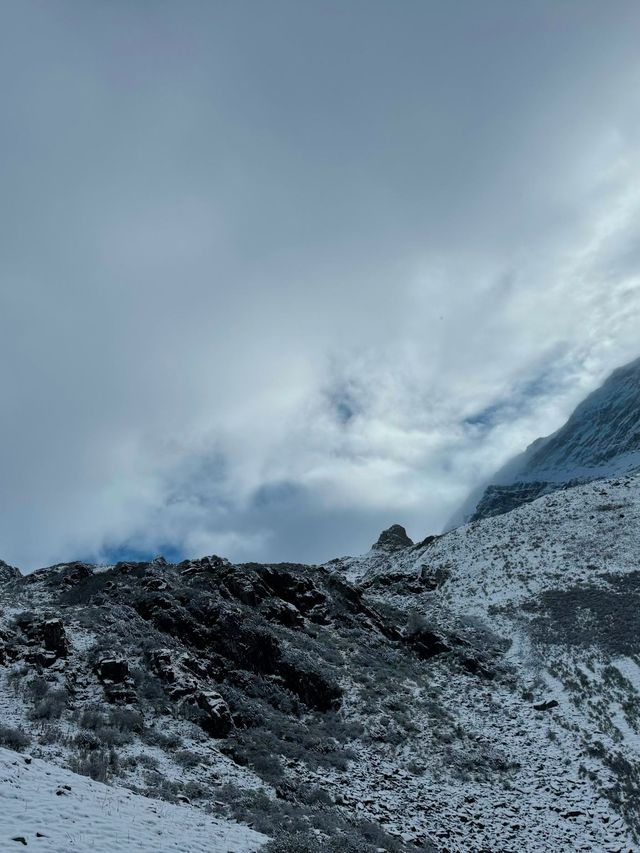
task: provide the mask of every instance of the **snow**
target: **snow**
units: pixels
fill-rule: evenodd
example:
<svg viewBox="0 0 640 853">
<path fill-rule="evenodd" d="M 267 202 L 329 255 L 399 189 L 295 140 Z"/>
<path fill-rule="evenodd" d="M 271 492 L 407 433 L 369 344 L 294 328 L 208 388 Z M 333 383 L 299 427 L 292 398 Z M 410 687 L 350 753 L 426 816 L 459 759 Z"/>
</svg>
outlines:
<svg viewBox="0 0 640 853">
<path fill-rule="evenodd" d="M 107 786 L 43 761 L 0 748 L 0 850 L 22 850 L 24 840 L 27 846 L 48 853 L 91 853 L 170 853 L 174 851 L 194 853 L 254 853 L 267 841 L 266 837 L 244 826 L 215 818 L 187 805 L 176 805 L 143 797 L 122 788 Z"/>
</svg>

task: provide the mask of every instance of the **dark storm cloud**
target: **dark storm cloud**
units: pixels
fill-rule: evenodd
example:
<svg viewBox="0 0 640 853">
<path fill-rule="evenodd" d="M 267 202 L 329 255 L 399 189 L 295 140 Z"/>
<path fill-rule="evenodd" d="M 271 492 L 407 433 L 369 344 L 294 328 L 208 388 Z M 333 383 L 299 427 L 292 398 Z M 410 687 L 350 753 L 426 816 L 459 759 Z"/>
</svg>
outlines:
<svg viewBox="0 0 640 853">
<path fill-rule="evenodd" d="M 470 486 L 540 433 L 551 430 L 608 369 L 636 354 L 638 329 L 640 172 L 640 10 L 632 2 L 359 2 L 34 2 L 5 3 L 0 49 L 3 112 L 0 130 L 0 390 L 0 556 L 26 567 L 78 556 L 169 549 L 173 554 L 218 551 L 229 556 L 316 560 L 368 547 L 382 524 L 404 521 L 416 537 L 440 526 Z"/>
</svg>

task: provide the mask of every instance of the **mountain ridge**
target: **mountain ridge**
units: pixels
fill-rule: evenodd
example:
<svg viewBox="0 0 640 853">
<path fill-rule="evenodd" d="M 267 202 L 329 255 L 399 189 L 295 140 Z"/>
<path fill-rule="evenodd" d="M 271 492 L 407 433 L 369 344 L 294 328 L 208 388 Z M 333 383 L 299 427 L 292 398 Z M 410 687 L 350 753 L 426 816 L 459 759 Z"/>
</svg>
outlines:
<svg viewBox="0 0 640 853">
<path fill-rule="evenodd" d="M 564 425 L 551 435 L 534 440 L 524 451 L 508 461 L 485 485 L 476 488 L 448 522 L 445 529 L 450 530 L 469 521 L 500 514 L 558 489 L 568 488 L 594 480 L 623 474 L 640 469 L 640 357 L 614 370 L 599 388 L 590 393 L 576 408 Z"/>
</svg>

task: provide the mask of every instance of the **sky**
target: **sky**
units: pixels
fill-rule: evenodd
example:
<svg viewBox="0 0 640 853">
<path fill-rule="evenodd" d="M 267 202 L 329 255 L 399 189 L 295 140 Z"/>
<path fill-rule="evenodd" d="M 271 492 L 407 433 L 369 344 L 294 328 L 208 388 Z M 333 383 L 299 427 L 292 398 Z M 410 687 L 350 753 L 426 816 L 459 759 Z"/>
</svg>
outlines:
<svg viewBox="0 0 640 853">
<path fill-rule="evenodd" d="M 557 429 L 578 402 L 614 368 L 640 355 L 640 6 L 635 0 L 533 0 L 524 4 L 505 0 L 152 0 L 3 0 L 0 49 L 0 558 L 27 570 L 61 561 L 164 553 L 173 559 L 216 553 L 232 559 L 319 561 L 367 550 L 383 527 L 402 522 L 414 540 L 439 531 L 470 490 L 535 438 Z"/>
</svg>

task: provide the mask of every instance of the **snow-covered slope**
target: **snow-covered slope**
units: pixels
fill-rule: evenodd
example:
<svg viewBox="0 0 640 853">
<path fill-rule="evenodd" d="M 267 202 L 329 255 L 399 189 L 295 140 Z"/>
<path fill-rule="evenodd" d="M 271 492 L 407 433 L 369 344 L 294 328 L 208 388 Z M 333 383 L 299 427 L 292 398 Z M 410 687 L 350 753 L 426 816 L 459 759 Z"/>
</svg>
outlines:
<svg viewBox="0 0 640 853">
<path fill-rule="evenodd" d="M 640 468 L 640 359 L 614 371 L 603 385 L 581 403 L 563 427 L 551 436 L 536 440 L 524 452 L 508 463 L 492 479 L 489 485 L 474 492 L 446 526 L 448 530 L 468 520 L 500 514 L 566 485 L 575 485 L 597 478 L 614 476 Z"/>
<path fill-rule="evenodd" d="M 38 759 L 27 757 L 0 747 L 0 850 L 8 852 L 26 847 L 47 853 L 90 853 L 172 853 L 254 853 L 267 841 L 265 837 L 244 826 L 217 819 L 197 809 L 142 797 L 122 788 L 107 786 Z"/>
<path fill-rule="evenodd" d="M 467 795 L 496 807 L 491 832 L 485 827 L 464 850 L 637 850 L 639 845 L 626 834 L 640 829 L 640 475 L 627 475 L 549 494 L 510 513 L 470 523 L 428 543 L 393 552 L 384 566 L 379 553 L 343 561 L 343 570 L 359 581 L 377 605 L 416 613 L 425 620 L 426 635 L 442 639 L 450 648 L 491 648 L 490 636 L 503 638 L 509 647 L 501 661 L 512 668 L 513 681 L 491 674 L 497 656 L 474 657 L 486 666 L 487 681 L 470 680 L 465 687 L 448 671 L 441 686 L 460 725 L 477 729 L 479 737 L 502 751 L 502 758 L 519 767 L 503 800 L 494 790 L 473 783 L 446 791 L 455 812 Z M 499 826 L 498 799 L 513 809 L 526 801 L 527 814 L 510 812 L 519 829 L 511 840 Z M 572 831 L 562 828 L 562 815 L 577 822 Z M 555 807 L 553 829 L 546 824 Z M 492 820 L 485 812 L 478 820 Z"/>
<path fill-rule="evenodd" d="M 599 480 L 544 496 L 509 513 L 472 522 L 433 539 L 428 545 L 396 552 L 388 565 L 395 573 L 445 570 L 451 578 L 439 591 L 439 601 L 467 612 L 488 613 L 493 606 L 508 602 L 519 606 L 525 600 L 546 590 L 564 590 L 579 584 L 609 585 L 608 575 L 625 576 L 640 569 L 640 473 Z M 360 565 L 360 578 L 365 581 L 376 572 L 375 563 L 355 559 Z"/>
</svg>

